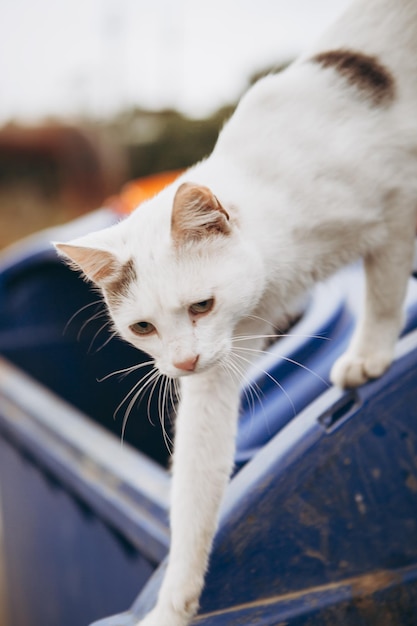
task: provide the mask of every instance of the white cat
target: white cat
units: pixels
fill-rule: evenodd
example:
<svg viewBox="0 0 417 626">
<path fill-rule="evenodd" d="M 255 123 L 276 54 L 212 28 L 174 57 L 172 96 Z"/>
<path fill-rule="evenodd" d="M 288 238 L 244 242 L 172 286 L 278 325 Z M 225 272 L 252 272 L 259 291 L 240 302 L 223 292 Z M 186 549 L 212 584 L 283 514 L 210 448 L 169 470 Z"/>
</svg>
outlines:
<svg viewBox="0 0 417 626">
<path fill-rule="evenodd" d="M 333 366 L 331 381 L 342 387 L 356 386 L 381 375 L 391 363 L 395 343 L 402 323 L 402 305 L 413 256 L 417 202 L 417 0 L 357 0 L 317 46 L 279 75 L 265 77 L 245 95 L 208 158 L 186 172 L 180 179 L 117 225 L 68 244 L 57 244 L 58 250 L 101 288 L 115 326 L 123 338 L 151 355 L 160 371 L 170 377 L 181 377 L 182 396 L 177 419 L 173 468 L 171 518 L 172 540 L 167 570 L 155 609 L 139 624 L 143 626 L 185 626 L 196 612 L 222 498 L 232 469 L 241 379 L 250 360 L 276 326 L 281 327 L 307 289 L 342 266 L 362 256 L 367 284 L 365 310 L 347 352 Z"/>
</svg>

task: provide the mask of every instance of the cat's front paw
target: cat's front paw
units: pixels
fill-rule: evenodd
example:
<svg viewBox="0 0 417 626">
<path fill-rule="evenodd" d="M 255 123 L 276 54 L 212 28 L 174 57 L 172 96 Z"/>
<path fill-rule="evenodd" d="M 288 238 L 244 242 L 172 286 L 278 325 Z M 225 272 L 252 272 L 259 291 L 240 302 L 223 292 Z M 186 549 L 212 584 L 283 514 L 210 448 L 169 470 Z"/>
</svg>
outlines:
<svg viewBox="0 0 417 626">
<path fill-rule="evenodd" d="M 143 619 L 136 624 L 136 626 L 188 626 L 198 609 L 198 603 L 199 593 L 192 592 L 186 595 L 182 593 L 171 593 L 168 598 L 162 598 L 156 605 Z"/>
<path fill-rule="evenodd" d="M 341 388 L 351 388 L 359 386 L 365 383 L 369 380 L 379 378 L 388 368 L 392 361 L 392 354 L 387 352 L 376 352 L 372 354 L 362 355 L 347 352 L 338 359 L 333 366 L 330 375 L 331 382 Z"/>
</svg>

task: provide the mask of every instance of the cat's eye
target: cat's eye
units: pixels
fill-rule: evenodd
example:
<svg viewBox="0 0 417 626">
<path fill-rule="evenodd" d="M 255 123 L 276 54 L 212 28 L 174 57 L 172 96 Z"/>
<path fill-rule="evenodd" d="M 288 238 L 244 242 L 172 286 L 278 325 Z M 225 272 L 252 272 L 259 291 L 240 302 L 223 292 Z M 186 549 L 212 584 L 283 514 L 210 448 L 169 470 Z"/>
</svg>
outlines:
<svg viewBox="0 0 417 626">
<path fill-rule="evenodd" d="M 211 311 L 214 305 L 214 297 L 209 299 L 205 300 L 190 305 L 189 309 L 189 313 L 194 316 L 203 315 Z"/>
<path fill-rule="evenodd" d="M 130 328 L 135 334 L 143 336 L 153 334 L 156 330 L 155 326 L 152 323 L 144 321 L 140 321 L 135 323 L 130 326 Z"/>
</svg>

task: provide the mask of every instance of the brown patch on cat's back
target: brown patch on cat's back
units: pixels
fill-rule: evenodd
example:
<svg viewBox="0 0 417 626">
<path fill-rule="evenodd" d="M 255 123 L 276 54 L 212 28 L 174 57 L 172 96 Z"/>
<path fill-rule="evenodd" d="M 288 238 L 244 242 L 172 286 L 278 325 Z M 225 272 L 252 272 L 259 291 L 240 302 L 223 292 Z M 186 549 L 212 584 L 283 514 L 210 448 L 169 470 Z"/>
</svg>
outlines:
<svg viewBox="0 0 417 626">
<path fill-rule="evenodd" d="M 127 296 L 131 285 L 137 278 L 136 269 L 132 258 L 120 267 L 117 273 L 112 278 L 111 283 L 110 281 L 103 286 L 103 290 L 105 294 L 108 304 L 115 306 L 119 305 L 123 298 Z"/>
<path fill-rule="evenodd" d="M 355 87 L 375 106 L 380 106 L 390 104 L 393 100 L 395 96 L 395 81 L 389 69 L 379 61 L 377 57 L 368 55 L 357 51 L 346 49 L 337 49 L 319 53 L 312 57 L 311 61 L 317 63 L 326 69 L 329 68 L 333 69 L 349 82 L 351 86 Z"/>
</svg>

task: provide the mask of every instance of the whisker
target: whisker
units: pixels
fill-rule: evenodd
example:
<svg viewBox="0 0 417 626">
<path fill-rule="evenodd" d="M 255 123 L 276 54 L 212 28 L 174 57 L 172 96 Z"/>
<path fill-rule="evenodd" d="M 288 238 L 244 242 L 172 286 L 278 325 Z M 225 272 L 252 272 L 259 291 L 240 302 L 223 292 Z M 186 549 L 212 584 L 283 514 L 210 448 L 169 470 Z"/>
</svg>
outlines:
<svg viewBox="0 0 417 626">
<path fill-rule="evenodd" d="M 158 372 L 154 370 L 150 370 L 152 371 L 147 372 L 143 378 L 139 379 L 132 388 L 125 396 L 119 404 L 116 409 L 114 413 L 114 419 L 117 419 L 117 414 L 125 402 L 127 402 L 132 395 L 135 394 L 137 398 L 136 392 L 138 389 L 138 395 L 153 381 L 155 376 Z"/>
<path fill-rule="evenodd" d="M 164 416 L 165 396 L 167 379 L 168 378 L 164 377 L 161 382 L 161 386 L 159 392 L 157 400 L 157 408 L 159 421 L 164 432 Z"/>
<path fill-rule="evenodd" d="M 107 339 L 96 349 L 95 354 L 96 354 L 102 350 L 103 348 L 107 346 L 110 341 L 118 335 L 117 331 L 113 331 L 115 332 L 110 333 Z"/>
<path fill-rule="evenodd" d="M 243 368 L 240 363 L 233 361 L 233 358 L 239 358 L 239 355 L 237 355 L 232 352 L 229 356 L 229 365 L 233 368 L 237 375 L 241 384 L 241 392 L 245 395 L 248 405 L 252 406 L 252 410 L 255 411 L 256 399 L 261 406 L 262 404 L 262 399 L 263 391 L 256 381 L 252 381 L 246 374 L 246 366 Z"/>
<path fill-rule="evenodd" d="M 149 360 L 151 361 L 144 362 L 122 369 L 112 372 L 97 380 L 97 382 L 102 382 L 112 377 L 120 374 L 122 378 L 135 371 L 149 365 L 154 365 L 154 360 Z"/>
<path fill-rule="evenodd" d="M 87 304 L 78 309 L 70 318 L 66 324 L 63 331 L 64 335 L 67 332 L 68 328 L 77 316 L 85 310 L 92 306 L 97 306 L 102 305 L 102 299 L 101 301 L 100 299 L 93 302 Z"/>
<path fill-rule="evenodd" d="M 292 364 L 297 366 L 311 374 L 321 381 L 326 387 L 330 387 L 329 383 L 319 374 L 307 366 L 289 357 L 285 356 L 281 354 L 277 354 L 277 358 L 281 359 Z M 262 350 L 252 349 L 254 348 L 238 347 L 234 347 L 235 350 L 248 352 L 260 354 L 265 354 L 266 352 Z"/>
<path fill-rule="evenodd" d="M 277 339 L 287 337 L 293 337 L 311 339 L 316 339 L 328 341 L 332 338 L 326 336 L 295 333 L 283 333 L 281 334 L 273 334 L 251 335 L 237 335 L 233 337 L 232 341 L 246 341 L 254 339 Z"/>
<path fill-rule="evenodd" d="M 166 405 L 167 395 L 167 386 L 170 385 L 170 378 L 164 377 L 163 387 L 163 391 L 160 395 L 160 400 L 162 396 L 161 404 L 159 406 L 159 417 L 163 435 L 164 442 L 170 456 L 172 452 L 173 443 L 166 430 L 164 417 L 165 415 L 165 411 L 164 409 Z"/>
<path fill-rule="evenodd" d="M 231 379 L 233 383 L 237 382 L 240 386 L 242 382 L 242 375 L 236 364 L 232 362 L 231 355 L 225 360 L 220 361 L 219 364 L 223 370 Z"/>
<path fill-rule="evenodd" d="M 281 359 L 292 364 L 297 366 L 306 371 L 314 376 L 319 380 L 328 388 L 330 387 L 330 383 L 319 374 L 304 364 L 283 355 L 278 355 L 280 359 Z"/>
<path fill-rule="evenodd" d="M 172 413 L 169 414 L 170 423 L 173 424 L 178 414 L 178 407 L 180 402 L 181 396 L 181 386 L 179 380 L 176 378 L 171 379 L 171 384 L 170 388 L 171 392 L 171 399 Z"/>
<path fill-rule="evenodd" d="M 83 332 L 88 325 L 90 323 L 95 320 L 99 319 L 104 316 L 108 317 L 107 316 L 107 312 L 104 310 L 100 310 L 84 322 L 80 328 L 77 334 L 77 341 L 79 341 Z"/>
<path fill-rule="evenodd" d="M 256 400 L 264 413 L 265 413 L 262 398 L 263 393 L 262 390 L 257 383 L 250 380 L 245 374 L 246 366 L 244 368 L 237 362 L 233 361 L 233 357 L 240 358 L 232 353 L 231 353 L 228 360 L 226 361 L 227 369 L 230 368 L 229 374 L 232 374 L 238 377 L 239 382 L 245 384 L 242 388 L 242 392 L 246 400 L 250 413 L 251 417 L 249 430 L 246 436 L 250 436 L 253 425 L 253 419 L 256 413 Z"/>
<path fill-rule="evenodd" d="M 154 426 L 156 426 L 155 425 L 152 419 L 152 413 L 151 408 L 152 398 L 156 390 L 157 384 L 158 386 L 159 381 L 163 379 L 163 375 L 158 372 L 159 376 L 155 377 L 152 387 L 149 393 L 147 405 L 147 416 L 150 423 Z M 158 403 L 159 401 L 159 395 L 158 397 Z"/>
<path fill-rule="evenodd" d="M 252 407 L 252 412 L 255 412 L 256 404 L 254 396 L 258 401 L 262 406 L 262 401 L 260 396 L 261 390 L 259 386 L 256 382 L 254 384 L 246 375 L 245 370 L 241 367 L 239 363 L 233 361 L 233 356 L 238 356 L 231 353 L 229 356 L 228 364 L 229 366 L 237 376 L 237 380 L 241 385 L 241 390 L 245 397 L 249 407 Z M 242 387 L 242 383 L 244 384 Z"/>
<path fill-rule="evenodd" d="M 177 411 L 177 407 L 176 406 L 177 402 L 177 398 L 175 396 L 175 390 L 176 386 L 175 385 L 176 379 L 168 377 L 167 394 L 167 401 L 166 418 L 168 418 L 169 424 L 172 425 L 173 423 L 172 414 L 176 415 Z"/>
<path fill-rule="evenodd" d="M 231 355 L 228 355 L 227 361 L 226 359 L 225 359 L 219 362 L 219 364 L 225 373 L 227 373 L 231 378 L 233 383 L 234 382 L 241 382 L 241 377 L 240 372 L 237 372 L 231 359 Z"/>
<path fill-rule="evenodd" d="M 167 379 L 164 377 L 161 382 L 161 384 L 157 400 L 157 409 L 158 419 L 161 426 L 163 438 L 166 446 L 165 436 L 164 417 L 164 407 L 166 384 Z"/>
<path fill-rule="evenodd" d="M 177 414 L 177 405 L 179 397 L 178 390 L 178 382 L 176 378 L 172 379 L 171 380 L 169 387 L 170 397 L 170 401 L 172 409 L 172 411 L 175 415 L 176 418 Z M 169 419 L 171 424 L 173 423 L 171 411 L 169 414 Z"/>
<path fill-rule="evenodd" d="M 110 323 L 110 320 L 107 320 L 105 324 L 101 326 L 98 330 L 94 335 L 89 345 L 87 352 L 89 354 L 91 349 L 92 349 L 94 342 L 101 332 L 106 328 L 107 328 Z"/>
<path fill-rule="evenodd" d="M 294 418 L 296 414 L 296 411 L 294 403 L 289 395 L 281 384 L 267 371 L 263 369 L 256 365 L 256 361 L 250 360 L 246 358 L 239 354 L 234 353 L 236 357 L 249 364 L 255 367 L 267 377 L 283 392 L 292 407 Z"/>
<path fill-rule="evenodd" d="M 273 327 L 272 328 L 276 327 L 276 324 L 271 322 L 264 318 L 260 316 L 254 315 L 248 315 L 248 317 L 249 319 L 258 320 L 263 322 L 269 326 Z"/>
<path fill-rule="evenodd" d="M 123 419 L 122 425 L 121 440 L 123 444 L 127 425 L 127 423 L 134 405 L 146 387 L 147 387 L 153 382 L 155 378 L 158 379 L 161 375 L 158 370 L 153 370 L 147 374 L 144 378 L 148 378 L 139 389 L 134 394 L 129 403 L 126 409 Z M 132 393 L 132 391 L 136 389 L 137 385 L 136 384 L 123 401 L 122 405 Z M 142 378 L 139 382 L 140 383 L 144 382 Z M 120 404 L 118 408 L 119 410 Z"/>
</svg>

